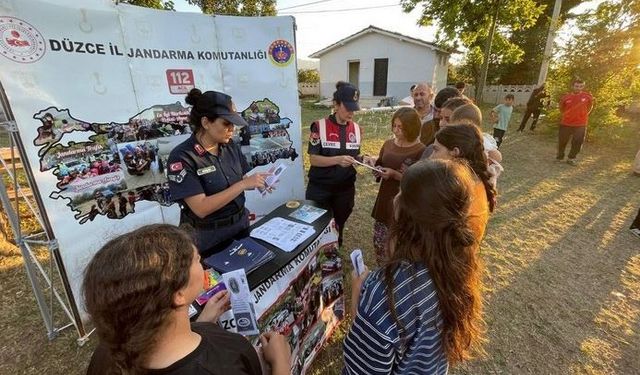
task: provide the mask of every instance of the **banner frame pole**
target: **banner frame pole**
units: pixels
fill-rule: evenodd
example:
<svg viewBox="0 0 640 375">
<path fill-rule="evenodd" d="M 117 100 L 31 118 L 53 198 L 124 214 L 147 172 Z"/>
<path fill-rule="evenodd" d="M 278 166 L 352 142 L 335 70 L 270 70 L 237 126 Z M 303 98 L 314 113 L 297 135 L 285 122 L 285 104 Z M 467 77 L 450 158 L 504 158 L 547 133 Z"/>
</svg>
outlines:
<svg viewBox="0 0 640 375">
<path fill-rule="evenodd" d="M 0 104 L 4 110 L 7 121 L 0 123 L 0 130 L 6 131 L 9 135 L 9 144 L 11 148 L 11 168 L 2 158 L 0 162 L 9 176 L 15 192 L 13 204 L 7 192 L 5 182 L 0 180 L 0 199 L 11 225 L 16 244 L 19 248 L 24 261 L 25 270 L 47 332 L 48 340 L 54 340 L 60 332 L 69 327 L 74 326 L 78 335 L 77 343 L 80 347 L 85 344 L 92 332 L 87 333 L 77 307 L 60 253 L 59 248 L 50 224 L 26 154 L 25 149 L 18 134 L 18 130 L 4 87 L 0 81 Z M 20 199 L 24 199 L 29 209 L 37 219 L 42 231 L 24 236 L 22 230 L 23 223 L 19 214 Z M 15 153 L 16 148 L 22 163 L 24 172 L 27 178 L 27 183 L 32 192 L 36 208 L 32 205 L 22 188 L 18 180 Z M 45 246 L 48 250 L 49 256 L 49 269 L 48 273 L 37 258 L 30 244 Z M 54 320 L 54 316 L 56 301 L 70 321 L 57 328 Z M 66 303 L 52 282 L 54 273 L 54 263 L 66 297 Z M 51 289 L 48 302 L 45 293 L 47 287 Z M 38 272 L 45 281 L 44 285 L 38 277 Z M 45 241 L 35 239 L 45 237 Z"/>
</svg>

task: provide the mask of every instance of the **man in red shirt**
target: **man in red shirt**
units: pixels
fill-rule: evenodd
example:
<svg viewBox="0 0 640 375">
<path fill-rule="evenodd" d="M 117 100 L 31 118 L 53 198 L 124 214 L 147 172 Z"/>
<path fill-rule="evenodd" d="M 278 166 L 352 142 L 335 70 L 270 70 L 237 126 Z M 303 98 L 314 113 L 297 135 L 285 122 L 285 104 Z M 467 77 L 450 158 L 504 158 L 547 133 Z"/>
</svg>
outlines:
<svg viewBox="0 0 640 375">
<path fill-rule="evenodd" d="M 583 80 L 576 78 L 573 82 L 573 92 L 564 95 L 560 101 L 561 121 L 559 131 L 559 139 L 557 161 L 563 161 L 564 159 L 566 145 L 571 138 L 571 148 L 568 156 L 567 163 L 571 165 L 577 165 L 576 156 L 580 151 L 585 138 L 588 116 L 593 107 L 593 99 L 592 95 L 584 90 L 585 84 Z"/>
</svg>

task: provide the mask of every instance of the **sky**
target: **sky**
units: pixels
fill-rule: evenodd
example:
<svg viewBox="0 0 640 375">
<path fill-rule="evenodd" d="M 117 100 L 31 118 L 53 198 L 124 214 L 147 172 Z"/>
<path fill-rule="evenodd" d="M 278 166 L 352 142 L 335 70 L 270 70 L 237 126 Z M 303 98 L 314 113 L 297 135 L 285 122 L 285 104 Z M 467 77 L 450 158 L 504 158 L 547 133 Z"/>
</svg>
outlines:
<svg viewBox="0 0 640 375">
<path fill-rule="evenodd" d="M 277 0 L 278 15 L 290 15 L 295 17 L 297 29 L 296 33 L 297 51 L 297 58 L 306 58 L 311 54 L 328 46 L 371 25 L 394 32 L 431 42 L 435 41 L 436 28 L 432 27 L 423 27 L 416 25 L 422 10 L 416 9 L 410 13 L 404 13 L 399 5 L 399 0 Z M 200 12 L 200 8 L 188 4 L 186 0 L 174 0 L 176 11 Z M 593 8 L 605 0 L 592 0 L 576 8 L 574 12 L 579 13 Z M 562 28 L 558 34 L 561 40 L 565 40 L 571 36 L 571 22 Z M 462 56 L 458 54 L 452 56 L 451 62 L 456 63 L 461 62 Z"/>
<path fill-rule="evenodd" d="M 371 25 L 384 29 L 431 42 L 435 40 L 435 29 L 416 26 L 421 11 L 415 10 L 410 13 L 404 13 L 396 0 L 279 0 L 277 3 L 278 15 L 290 15 L 295 17 L 297 26 L 296 37 L 298 58 L 306 58 L 311 54 L 330 45 Z M 176 10 L 199 12 L 199 8 L 187 4 L 186 0 L 174 0 Z M 298 7 L 294 6 L 314 2 L 319 2 L 316 4 Z M 358 10 L 334 12 L 335 10 L 356 9 Z"/>
</svg>

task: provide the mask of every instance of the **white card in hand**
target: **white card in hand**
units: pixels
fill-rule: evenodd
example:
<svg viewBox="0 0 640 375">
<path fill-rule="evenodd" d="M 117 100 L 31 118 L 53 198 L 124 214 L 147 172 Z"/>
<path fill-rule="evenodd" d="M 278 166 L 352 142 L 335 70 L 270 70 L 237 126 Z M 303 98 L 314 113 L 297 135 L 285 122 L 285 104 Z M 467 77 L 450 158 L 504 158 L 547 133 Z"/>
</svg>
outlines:
<svg viewBox="0 0 640 375">
<path fill-rule="evenodd" d="M 353 266 L 358 276 L 359 276 L 364 272 L 365 268 L 362 252 L 360 249 L 356 249 L 352 251 L 350 255 Z"/>
<path fill-rule="evenodd" d="M 230 293 L 230 301 L 232 312 L 236 323 L 237 333 L 247 336 L 259 334 L 252 297 L 244 269 L 239 269 L 234 271 L 228 272 L 221 275 L 227 289 Z"/>
</svg>

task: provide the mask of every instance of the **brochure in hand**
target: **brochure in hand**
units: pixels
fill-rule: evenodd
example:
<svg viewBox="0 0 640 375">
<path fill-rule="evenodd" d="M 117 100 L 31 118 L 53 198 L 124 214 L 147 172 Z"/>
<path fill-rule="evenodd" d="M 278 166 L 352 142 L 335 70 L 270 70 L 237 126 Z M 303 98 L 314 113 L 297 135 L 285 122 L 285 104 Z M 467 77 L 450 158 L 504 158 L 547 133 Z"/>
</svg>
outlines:
<svg viewBox="0 0 640 375">
<path fill-rule="evenodd" d="M 214 295 L 223 290 L 226 290 L 226 286 L 222 281 L 221 275 L 213 269 L 209 268 L 210 269 L 205 270 L 204 277 L 204 291 L 195 299 L 198 305 L 202 306 Z"/>
<path fill-rule="evenodd" d="M 249 238 L 245 238 L 241 240 L 235 240 L 228 248 L 205 259 L 204 263 L 222 273 L 233 271 L 239 269 L 244 269 L 245 273 L 248 274 L 275 257 L 273 252 Z"/>
<path fill-rule="evenodd" d="M 209 269 L 204 270 L 203 290 L 193 303 L 189 307 L 188 313 L 190 318 L 194 317 L 202 311 L 203 307 L 213 296 L 219 292 L 227 289 L 220 274 L 210 267 Z"/>
</svg>

